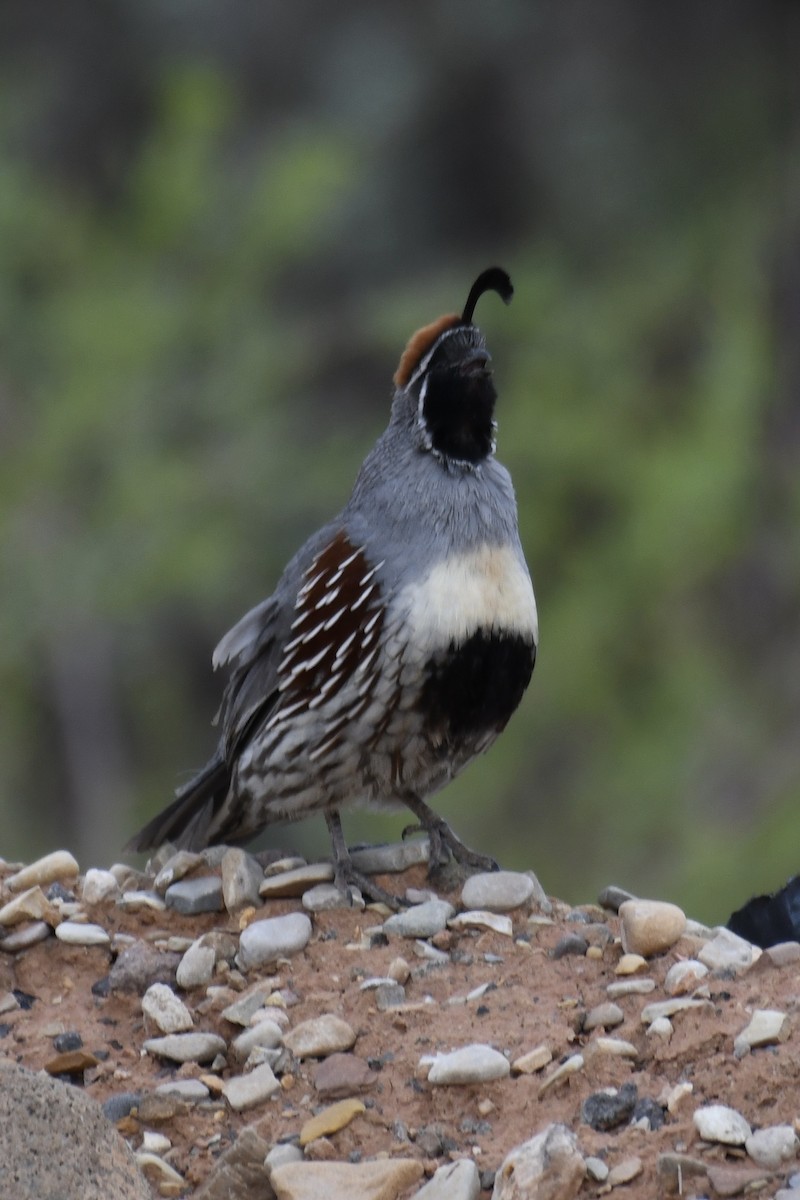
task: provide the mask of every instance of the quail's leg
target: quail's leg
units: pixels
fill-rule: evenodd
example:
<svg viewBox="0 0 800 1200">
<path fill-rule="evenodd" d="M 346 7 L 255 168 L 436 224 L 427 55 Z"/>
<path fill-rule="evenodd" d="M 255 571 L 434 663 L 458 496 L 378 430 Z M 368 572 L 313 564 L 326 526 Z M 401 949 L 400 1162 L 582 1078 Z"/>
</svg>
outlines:
<svg viewBox="0 0 800 1200">
<path fill-rule="evenodd" d="M 430 846 L 429 863 L 429 875 L 435 872 L 447 863 L 449 855 L 461 865 L 482 871 L 498 871 L 498 863 L 489 856 L 473 851 L 458 838 L 446 821 L 440 817 L 423 801 L 416 795 L 409 793 L 402 796 L 403 802 L 417 818 L 420 826 L 428 834 Z"/>
<path fill-rule="evenodd" d="M 358 889 L 363 895 L 376 902 L 382 902 L 395 911 L 402 905 L 399 899 L 375 883 L 367 876 L 355 868 L 347 847 L 338 810 L 326 808 L 325 817 L 331 839 L 333 853 L 334 881 L 337 888 L 353 903 L 353 889 Z"/>
</svg>

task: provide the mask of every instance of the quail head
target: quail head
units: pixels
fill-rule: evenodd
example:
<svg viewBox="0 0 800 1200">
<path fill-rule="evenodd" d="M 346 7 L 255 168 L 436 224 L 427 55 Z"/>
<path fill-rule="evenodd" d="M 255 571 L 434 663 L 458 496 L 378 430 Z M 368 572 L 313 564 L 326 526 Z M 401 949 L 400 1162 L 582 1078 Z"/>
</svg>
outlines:
<svg viewBox="0 0 800 1200">
<path fill-rule="evenodd" d="M 337 885 L 385 899 L 385 892 L 355 870 L 342 833 L 339 810 L 353 802 L 406 805 L 429 836 L 431 873 L 452 857 L 469 868 L 497 869 L 492 859 L 468 849 L 425 801 L 493 743 L 518 705 L 532 675 L 537 645 L 537 613 L 530 577 L 519 540 L 516 503 L 509 472 L 495 460 L 495 393 L 484 337 L 472 321 L 476 302 L 491 289 L 509 303 L 513 290 L 508 274 L 496 266 L 483 272 L 472 287 L 463 313 L 444 316 L 413 334 L 399 362 L 389 424 L 365 460 L 345 508 L 304 544 L 287 566 L 273 594 L 245 615 L 223 638 L 214 652 L 213 665 L 229 672 L 220 712 L 222 734 L 214 757 L 129 844 L 130 851 L 156 847 L 167 841 L 190 849 L 245 842 L 269 824 L 322 811 L 330 831 Z"/>
</svg>

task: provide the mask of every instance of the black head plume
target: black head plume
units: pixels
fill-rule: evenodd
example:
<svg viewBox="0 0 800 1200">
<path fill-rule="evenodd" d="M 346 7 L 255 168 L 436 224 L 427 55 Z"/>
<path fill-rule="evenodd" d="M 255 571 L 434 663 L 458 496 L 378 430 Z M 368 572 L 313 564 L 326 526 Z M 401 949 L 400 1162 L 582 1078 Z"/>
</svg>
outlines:
<svg viewBox="0 0 800 1200">
<path fill-rule="evenodd" d="M 475 308 L 480 297 L 486 292 L 491 290 L 499 294 L 505 304 L 509 304 L 512 298 L 514 289 L 508 274 L 501 267 L 490 267 L 483 271 L 474 282 L 470 291 L 463 311 L 461 321 L 471 325 Z"/>
</svg>

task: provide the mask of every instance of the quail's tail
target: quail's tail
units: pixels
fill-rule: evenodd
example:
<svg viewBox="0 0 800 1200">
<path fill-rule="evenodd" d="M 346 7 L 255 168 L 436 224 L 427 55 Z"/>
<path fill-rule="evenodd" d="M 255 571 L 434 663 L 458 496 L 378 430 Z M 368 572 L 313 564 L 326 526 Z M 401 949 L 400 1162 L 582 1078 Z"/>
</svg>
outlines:
<svg viewBox="0 0 800 1200">
<path fill-rule="evenodd" d="M 212 818 L 222 804 L 229 789 L 231 772 L 219 751 L 198 774 L 177 791 L 175 800 L 140 830 L 125 846 L 126 853 L 154 849 L 168 841 L 180 848 L 197 850 L 207 846 Z"/>
</svg>

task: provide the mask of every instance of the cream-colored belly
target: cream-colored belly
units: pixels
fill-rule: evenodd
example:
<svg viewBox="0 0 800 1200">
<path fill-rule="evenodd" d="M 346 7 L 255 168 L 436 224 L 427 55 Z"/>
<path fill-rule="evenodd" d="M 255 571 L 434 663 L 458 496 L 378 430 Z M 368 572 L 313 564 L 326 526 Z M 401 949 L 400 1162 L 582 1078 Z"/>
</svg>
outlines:
<svg viewBox="0 0 800 1200">
<path fill-rule="evenodd" d="M 465 640 L 478 629 L 502 631 L 538 639 L 538 619 L 532 584 L 527 571 L 512 548 L 507 546 L 485 545 L 476 550 L 448 558 L 446 562 L 438 563 L 423 579 L 408 586 L 401 595 L 401 604 L 407 605 L 408 620 L 416 645 L 434 649 Z"/>
</svg>

